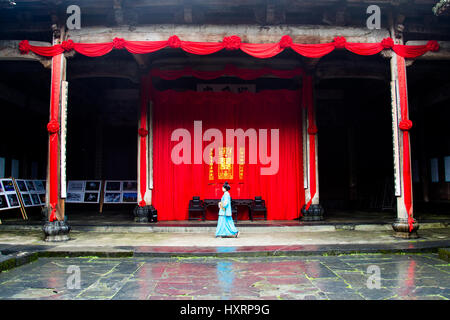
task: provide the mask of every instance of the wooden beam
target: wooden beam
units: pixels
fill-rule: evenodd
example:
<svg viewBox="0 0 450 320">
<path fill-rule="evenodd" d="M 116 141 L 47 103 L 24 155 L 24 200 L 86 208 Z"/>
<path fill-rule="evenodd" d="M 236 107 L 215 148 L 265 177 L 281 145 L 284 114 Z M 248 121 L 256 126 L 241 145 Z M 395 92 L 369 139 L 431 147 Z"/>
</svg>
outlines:
<svg viewBox="0 0 450 320">
<path fill-rule="evenodd" d="M 238 68 L 255 69 L 266 67 L 283 70 L 290 70 L 294 68 L 301 67 L 302 65 L 300 61 L 296 59 L 271 58 L 270 60 L 264 59 L 258 59 L 237 57 L 208 57 L 206 60 L 205 57 L 192 55 L 187 57 L 167 58 L 154 59 L 151 64 L 151 68 L 160 68 L 163 70 L 174 70 L 181 69 L 187 66 L 189 66 L 196 70 L 211 71 L 216 71 L 224 68 L 228 64 L 232 64 Z"/>
<path fill-rule="evenodd" d="M 123 78 L 128 79 L 134 83 L 140 83 L 140 73 L 137 64 L 132 61 L 124 61 L 118 60 L 113 63 L 109 61 L 98 61 L 94 60 L 90 61 L 79 61 L 73 60 L 69 65 L 70 71 L 69 76 L 70 80 L 86 78 L 104 77 L 111 78 Z"/>
<path fill-rule="evenodd" d="M 194 25 L 186 24 L 178 25 L 157 24 L 145 26 L 137 26 L 135 30 L 131 31 L 126 27 L 109 28 L 103 27 L 84 27 L 78 30 L 68 30 L 68 37 L 75 42 L 91 43 L 104 42 L 110 42 L 116 37 L 137 41 L 157 41 L 166 40 L 173 35 L 177 35 L 182 40 L 189 41 L 212 42 L 217 42 L 222 41 L 225 36 L 235 35 L 239 35 L 243 42 L 254 43 L 267 43 L 280 41 L 281 37 L 287 34 L 291 36 L 296 43 L 321 43 L 332 42 L 335 36 L 344 36 L 350 42 L 379 42 L 384 38 L 389 37 L 389 33 L 387 29 L 379 29 L 369 30 L 365 28 L 308 25 L 299 26 L 297 25 L 290 25 L 268 26 L 262 27 L 255 25 Z"/>
<path fill-rule="evenodd" d="M 421 56 L 415 59 L 426 60 L 450 60 L 450 41 L 438 41 L 440 47 L 438 52 L 428 52 Z M 428 41 L 415 41 L 411 40 L 406 42 L 406 45 L 426 45 Z"/>
<path fill-rule="evenodd" d="M 318 63 L 315 70 L 315 78 L 322 79 L 332 79 L 349 78 L 372 79 L 387 81 L 389 77 L 387 66 L 385 63 L 380 63 L 360 64 L 346 61 L 328 62 L 323 62 Z"/>
<path fill-rule="evenodd" d="M 49 68 L 51 65 L 51 59 L 41 56 L 37 55 L 30 51 L 28 54 L 21 54 L 18 49 L 20 40 L 0 40 L 0 61 L 36 61 L 41 63 L 44 67 Z M 30 45 L 41 46 L 51 46 L 51 44 L 46 42 L 30 41 Z"/>
</svg>

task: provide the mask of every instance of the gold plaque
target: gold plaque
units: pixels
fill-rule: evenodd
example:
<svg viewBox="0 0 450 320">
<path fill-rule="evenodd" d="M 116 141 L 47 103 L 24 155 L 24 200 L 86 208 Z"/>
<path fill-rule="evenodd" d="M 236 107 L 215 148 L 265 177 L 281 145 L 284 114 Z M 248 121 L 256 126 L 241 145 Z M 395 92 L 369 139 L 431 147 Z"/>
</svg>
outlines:
<svg viewBox="0 0 450 320">
<path fill-rule="evenodd" d="M 218 178 L 221 180 L 232 180 L 233 178 L 233 151 L 232 147 L 223 147 L 219 148 L 219 153 L 218 174 Z"/>
</svg>

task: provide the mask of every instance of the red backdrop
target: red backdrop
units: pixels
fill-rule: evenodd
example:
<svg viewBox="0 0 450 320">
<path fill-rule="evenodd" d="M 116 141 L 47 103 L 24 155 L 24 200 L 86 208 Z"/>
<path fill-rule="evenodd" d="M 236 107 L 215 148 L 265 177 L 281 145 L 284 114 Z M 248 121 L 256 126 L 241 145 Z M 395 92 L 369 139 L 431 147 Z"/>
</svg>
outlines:
<svg viewBox="0 0 450 320">
<path fill-rule="evenodd" d="M 154 177 L 153 204 L 157 208 L 159 220 L 186 220 L 188 216 L 188 205 L 193 196 L 219 199 L 222 195 L 221 186 L 225 180 L 218 180 L 218 164 L 213 164 L 214 180 L 210 180 L 210 164 L 202 161 L 202 164 L 194 164 L 194 121 L 202 121 L 202 133 L 211 128 L 219 129 L 223 135 L 225 147 L 226 129 L 256 129 L 267 129 L 268 155 L 271 156 L 271 129 L 279 129 L 279 171 L 273 175 L 261 175 L 260 169 L 271 165 L 261 164 L 259 155 L 257 164 L 249 164 L 248 151 L 250 142 L 246 139 L 246 157 L 243 169 L 243 179 L 239 178 L 238 152 L 234 151 L 233 179 L 227 179 L 231 186 L 230 194 L 233 199 L 261 196 L 265 200 L 268 211 L 267 216 L 269 220 L 284 220 L 297 218 L 304 203 L 301 125 L 301 99 L 299 91 L 279 90 L 270 90 L 257 93 L 205 92 L 177 92 L 170 90 L 154 93 Z M 191 164 L 174 164 L 171 157 L 173 147 L 179 144 L 181 140 L 171 141 L 172 131 L 183 128 L 190 132 L 192 144 Z M 213 209 L 207 213 L 207 219 L 218 219 Z M 239 211 L 239 219 L 246 219 L 246 211 Z M 202 152 L 208 144 L 212 141 L 202 141 Z M 258 142 L 262 138 L 258 135 Z M 235 150 L 237 145 L 235 140 Z"/>
</svg>

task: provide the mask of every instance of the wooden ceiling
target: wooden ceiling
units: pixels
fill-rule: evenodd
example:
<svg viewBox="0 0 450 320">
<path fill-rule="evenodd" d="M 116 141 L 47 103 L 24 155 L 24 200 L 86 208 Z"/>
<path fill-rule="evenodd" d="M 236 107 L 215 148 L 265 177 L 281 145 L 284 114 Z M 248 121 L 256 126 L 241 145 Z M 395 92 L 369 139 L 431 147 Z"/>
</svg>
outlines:
<svg viewBox="0 0 450 320">
<path fill-rule="evenodd" d="M 50 38 L 52 24 L 64 25 L 68 15 L 65 11 L 69 5 L 78 5 L 81 10 L 81 26 L 127 26 L 131 29 L 138 25 L 161 24 L 256 24 L 262 26 L 285 24 L 353 26 L 365 27 L 368 15 L 366 11 L 369 4 L 377 4 L 381 9 L 382 25 L 387 25 L 387 12 L 392 11 L 405 17 L 405 33 L 413 35 L 416 39 L 429 38 L 447 40 L 450 34 L 450 19 L 446 17 L 438 17 L 433 14 L 432 9 L 437 0 L 378 0 L 369 2 L 364 0 L 175 0 L 15 0 L 0 0 L 0 40 L 23 38 L 46 41 Z"/>
</svg>

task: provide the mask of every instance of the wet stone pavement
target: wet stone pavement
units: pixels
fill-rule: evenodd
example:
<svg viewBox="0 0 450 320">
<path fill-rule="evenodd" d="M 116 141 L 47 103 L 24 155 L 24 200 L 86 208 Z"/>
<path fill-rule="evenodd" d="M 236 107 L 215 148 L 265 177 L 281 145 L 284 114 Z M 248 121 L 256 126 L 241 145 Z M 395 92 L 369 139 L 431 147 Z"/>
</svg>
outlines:
<svg viewBox="0 0 450 320">
<path fill-rule="evenodd" d="M 325 256 L 230 258 L 203 257 L 181 258 L 98 258 L 92 257 L 70 258 L 41 258 L 34 262 L 0 273 L 0 299 L 180 299 L 195 300 L 210 299 L 214 300 L 223 299 L 253 300 L 258 299 L 333 299 L 377 299 L 450 299 L 450 265 L 435 254 L 360 254 L 356 255 Z M 77 288 L 77 271 L 79 267 L 79 288 Z M 379 283 L 376 277 L 379 271 Z"/>
</svg>

